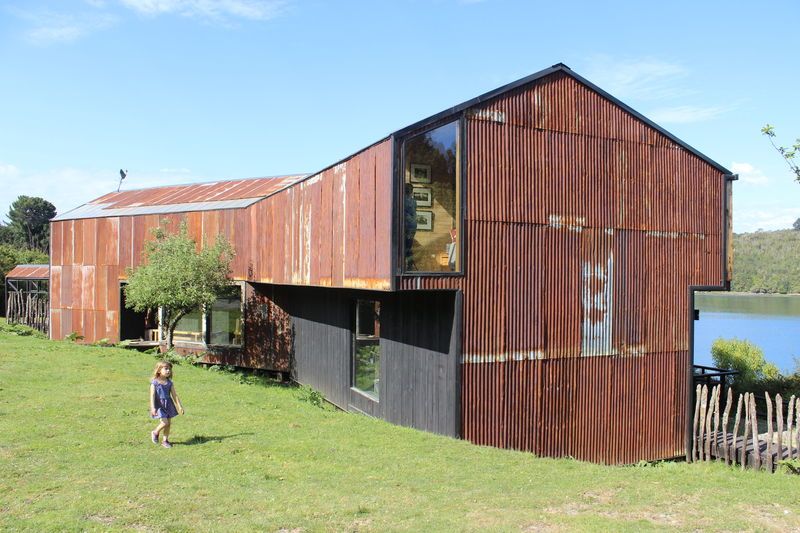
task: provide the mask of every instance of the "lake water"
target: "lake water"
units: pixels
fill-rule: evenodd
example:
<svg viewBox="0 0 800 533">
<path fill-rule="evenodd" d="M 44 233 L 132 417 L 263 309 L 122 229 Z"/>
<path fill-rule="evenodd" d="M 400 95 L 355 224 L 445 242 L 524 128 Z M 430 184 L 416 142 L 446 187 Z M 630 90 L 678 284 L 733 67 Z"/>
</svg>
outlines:
<svg viewBox="0 0 800 533">
<path fill-rule="evenodd" d="M 794 357 L 800 358 L 800 296 L 743 294 L 739 293 L 696 293 L 695 304 L 700 311 L 700 320 L 695 322 L 695 364 L 714 366 L 711 356 L 711 345 L 716 338 L 735 338 L 748 340 L 762 349 L 767 360 L 775 364 L 785 373 L 793 371 L 795 367 Z"/>
</svg>

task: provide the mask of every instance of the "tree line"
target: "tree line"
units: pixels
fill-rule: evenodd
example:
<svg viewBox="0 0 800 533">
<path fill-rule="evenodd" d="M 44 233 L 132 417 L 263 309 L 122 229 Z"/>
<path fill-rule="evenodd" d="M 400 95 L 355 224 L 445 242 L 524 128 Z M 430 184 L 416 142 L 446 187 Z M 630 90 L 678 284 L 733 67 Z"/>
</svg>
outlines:
<svg viewBox="0 0 800 533">
<path fill-rule="evenodd" d="M 800 231 L 793 230 L 761 231 L 734 235 L 734 260 L 732 290 L 738 292 L 767 293 L 800 293 Z M 800 223 L 794 223 L 800 228 Z"/>
</svg>

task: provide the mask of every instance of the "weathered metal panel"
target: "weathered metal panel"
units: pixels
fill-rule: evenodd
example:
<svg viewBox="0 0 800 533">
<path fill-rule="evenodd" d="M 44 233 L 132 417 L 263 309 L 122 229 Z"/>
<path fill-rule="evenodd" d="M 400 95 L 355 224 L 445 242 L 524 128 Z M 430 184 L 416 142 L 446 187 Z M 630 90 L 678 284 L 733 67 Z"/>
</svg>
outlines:
<svg viewBox="0 0 800 533">
<path fill-rule="evenodd" d="M 46 264 L 26 264 L 24 265 L 17 265 L 4 276 L 8 279 L 48 279 L 50 266 Z"/>
<path fill-rule="evenodd" d="M 406 277 L 401 280 L 402 289 L 458 289 L 464 292 L 462 403 L 462 436 L 478 443 L 529 450 L 541 455 L 565 455 L 616 464 L 683 454 L 688 350 L 688 287 L 722 284 L 725 179 L 719 170 L 565 74 L 558 74 L 467 111 L 466 235 L 467 261 L 464 277 Z"/>
</svg>

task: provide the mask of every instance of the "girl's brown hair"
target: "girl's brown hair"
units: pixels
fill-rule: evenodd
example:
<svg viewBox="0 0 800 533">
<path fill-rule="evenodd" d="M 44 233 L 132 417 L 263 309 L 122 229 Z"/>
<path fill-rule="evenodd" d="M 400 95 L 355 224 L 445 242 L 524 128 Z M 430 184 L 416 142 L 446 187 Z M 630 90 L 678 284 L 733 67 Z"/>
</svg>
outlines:
<svg viewBox="0 0 800 533">
<path fill-rule="evenodd" d="M 165 361 L 159 361 L 156 365 L 153 374 L 153 379 L 158 379 L 162 368 L 168 368 L 171 370 L 173 365 L 169 362 Z"/>
</svg>

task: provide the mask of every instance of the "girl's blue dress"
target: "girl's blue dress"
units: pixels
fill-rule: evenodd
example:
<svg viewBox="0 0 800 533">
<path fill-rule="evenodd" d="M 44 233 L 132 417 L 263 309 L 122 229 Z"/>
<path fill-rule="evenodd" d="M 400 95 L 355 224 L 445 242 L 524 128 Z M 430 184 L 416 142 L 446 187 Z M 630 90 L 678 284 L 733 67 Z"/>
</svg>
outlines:
<svg viewBox="0 0 800 533">
<path fill-rule="evenodd" d="M 156 416 L 150 416 L 155 419 L 162 418 L 171 418 L 177 416 L 178 414 L 176 407 L 170 395 L 172 384 L 171 380 L 167 380 L 166 383 L 160 383 L 155 378 L 150 382 L 155 388 L 154 405 L 156 409 Z"/>
</svg>

